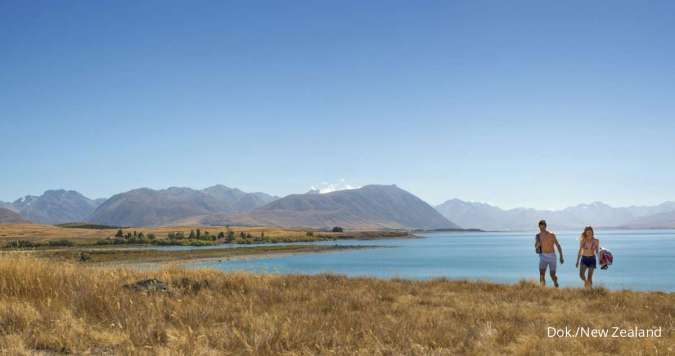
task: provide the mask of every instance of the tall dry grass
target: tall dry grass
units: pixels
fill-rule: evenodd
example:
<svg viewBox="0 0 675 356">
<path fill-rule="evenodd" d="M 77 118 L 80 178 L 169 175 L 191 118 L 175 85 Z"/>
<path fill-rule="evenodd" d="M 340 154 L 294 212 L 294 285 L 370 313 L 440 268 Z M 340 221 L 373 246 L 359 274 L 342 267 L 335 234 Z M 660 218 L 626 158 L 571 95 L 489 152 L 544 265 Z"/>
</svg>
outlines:
<svg viewBox="0 0 675 356">
<path fill-rule="evenodd" d="M 0 349 L 9 354 L 60 353 L 93 354 L 356 354 L 367 355 L 390 354 L 582 354 L 668 354 L 674 352 L 673 317 L 675 313 L 675 294 L 670 293 L 567 289 L 543 289 L 526 282 L 511 286 L 472 282 L 385 280 L 331 276 L 278 276 L 175 269 L 144 273 L 120 269 L 110 270 L 22 257 L 0 257 Z M 596 327 L 663 327 L 663 337 L 642 339 L 546 339 L 546 326 L 573 327 L 578 325 Z M 141 293 L 122 286 L 146 277 L 158 278 L 170 285 L 170 293 Z"/>
</svg>

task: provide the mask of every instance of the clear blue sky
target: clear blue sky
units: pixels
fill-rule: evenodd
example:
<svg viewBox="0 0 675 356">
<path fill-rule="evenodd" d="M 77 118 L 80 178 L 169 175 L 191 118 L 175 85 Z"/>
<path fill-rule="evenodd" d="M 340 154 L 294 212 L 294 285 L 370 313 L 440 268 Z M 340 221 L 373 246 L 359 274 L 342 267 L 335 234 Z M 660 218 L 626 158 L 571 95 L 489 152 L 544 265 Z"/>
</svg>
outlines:
<svg viewBox="0 0 675 356">
<path fill-rule="evenodd" d="M 599 200 L 615 205 L 650 204 L 675 198 L 675 1 L 666 1 L 152 1 L 0 1 L 0 199 L 5 201 L 53 188 L 75 189 L 91 197 L 102 197 L 141 186 L 162 188 L 174 185 L 200 188 L 219 183 L 251 191 L 262 191 L 280 195 L 306 191 L 312 185 L 344 179 L 347 184 L 394 183 L 435 204 L 454 197 L 506 206 L 553 208 Z"/>
</svg>

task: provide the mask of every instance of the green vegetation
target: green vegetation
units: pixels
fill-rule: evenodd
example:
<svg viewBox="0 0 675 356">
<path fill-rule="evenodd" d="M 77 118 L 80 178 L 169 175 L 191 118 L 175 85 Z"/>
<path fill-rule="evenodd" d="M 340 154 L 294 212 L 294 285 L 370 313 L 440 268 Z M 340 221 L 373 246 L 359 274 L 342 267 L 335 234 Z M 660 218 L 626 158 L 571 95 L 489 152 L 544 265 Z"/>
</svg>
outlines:
<svg viewBox="0 0 675 356">
<path fill-rule="evenodd" d="M 217 244 L 213 241 L 209 241 L 194 239 L 156 239 L 152 233 L 152 237 L 134 238 L 129 239 L 121 238 L 103 239 L 96 241 L 96 245 L 146 245 L 148 244 L 160 246 L 207 246 Z"/>
<path fill-rule="evenodd" d="M 43 245 L 38 242 L 36 242 L 25 240 L 11 240 L 6 243 L 3 247 L 4 248 L 35 248 Z"/>
<path fill-rule="evenodd" d="M 3 246 L 4 249 L 33 249 L 43 247 L 68 247 L 76 245 L 72 241 L 65 239 L 57 239 L 55 240 L 49 240 L 40 242 L 36 241 L 22 240 L 13 240 L 6 242 Z"/>
<path fill-rule="evenodd" d="M 56 247 L 58 246 L 63 247 L 67 247 L 74 246 L 74 244 L 72 241 L 65 239 L 60 239 L 58 240 L 51 240 L 47 241 L 47 245 L 52 247 Z"/>
</svg>

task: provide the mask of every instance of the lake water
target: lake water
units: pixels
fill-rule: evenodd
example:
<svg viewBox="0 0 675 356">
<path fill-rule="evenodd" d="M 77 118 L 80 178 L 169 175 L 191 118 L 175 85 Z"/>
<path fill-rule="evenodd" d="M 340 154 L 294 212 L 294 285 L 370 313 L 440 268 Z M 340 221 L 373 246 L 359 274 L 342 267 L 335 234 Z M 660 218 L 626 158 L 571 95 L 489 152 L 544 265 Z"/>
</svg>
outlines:
<svg viewBox="0 0 675 356">
<path fill-rule="evenodd" d="M 523 279 L 538 280 L 538 255 L 533 251 L 534 233 L 447 232 L 426 234 L 420 239 L 352 240 L 317 242 L 328 245 L 371 245 L 384 247 L 311 254 L 300 254 L 252 259 L 197 263 L 192 267 L 251 271 L 261 273 L 293 273 L 306 274 L 331 273 L 351 276 L 394 277 L 417 279 L 445 277 L 452 279 L 484 280 L 502 283 L 512 283 Z M 627 289 L 675 291 L 675 230 L 645 230 L 639 231 L 619 230 L 605 231 L 599 230 L 595 232 L 602 246 L 611 250 L 615 257 L 613 265 L 607 270 L 596 270 L 594 277 L 595 285 L 601 285 L 611 289 Z M 558 275 L 561 287 L 579 287 L 584 286 L 575 267 L 579 231 L 569 232 L 557 232 L 566 260 L 563 265 L 558 264 Z M 547 273 L 547 284 L 552 284 Z"/>
</svg>

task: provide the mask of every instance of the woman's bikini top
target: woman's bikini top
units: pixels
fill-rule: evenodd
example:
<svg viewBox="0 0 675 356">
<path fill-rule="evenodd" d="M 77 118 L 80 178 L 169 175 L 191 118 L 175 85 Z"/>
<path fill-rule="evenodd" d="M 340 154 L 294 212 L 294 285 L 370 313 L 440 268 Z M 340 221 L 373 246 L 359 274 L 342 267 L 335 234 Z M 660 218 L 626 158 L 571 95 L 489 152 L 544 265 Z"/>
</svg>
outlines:
<svg viewBox="0 0 675 356">
<path fill-rule="evenodd" d="M 582 249 L 585 250 L 589 250 L 593 252 L 594 253 L 597 240 L 594 237 L 593 239 L 589 241 L 587 240 L 582 241 Z"/>
</svg>

